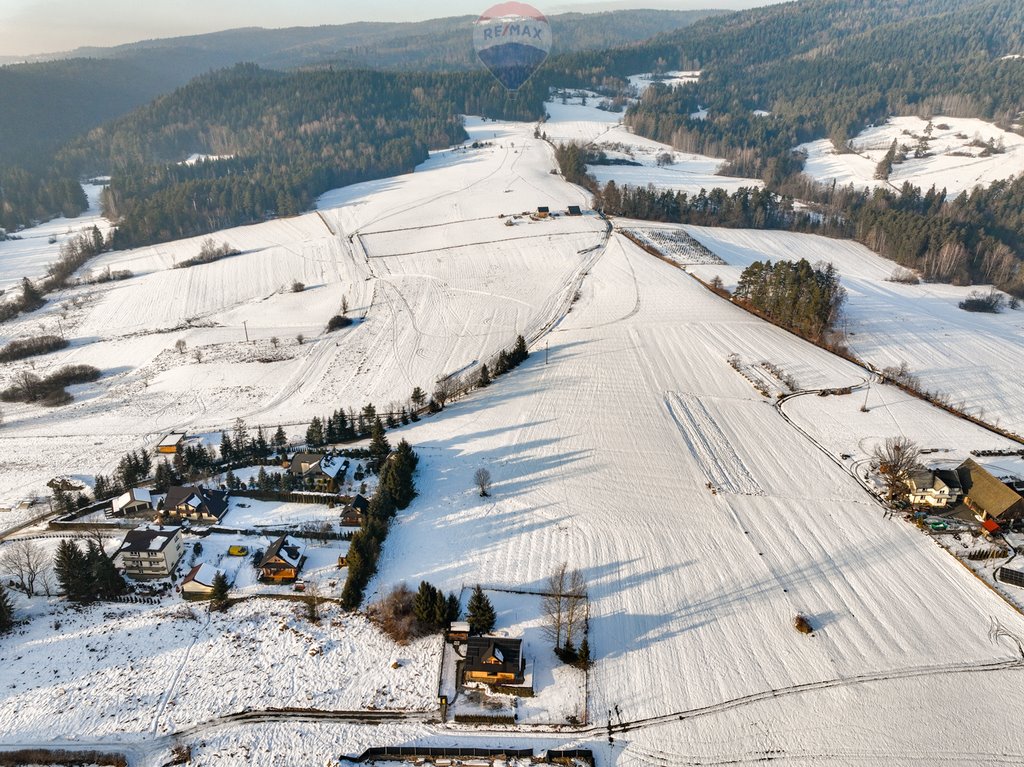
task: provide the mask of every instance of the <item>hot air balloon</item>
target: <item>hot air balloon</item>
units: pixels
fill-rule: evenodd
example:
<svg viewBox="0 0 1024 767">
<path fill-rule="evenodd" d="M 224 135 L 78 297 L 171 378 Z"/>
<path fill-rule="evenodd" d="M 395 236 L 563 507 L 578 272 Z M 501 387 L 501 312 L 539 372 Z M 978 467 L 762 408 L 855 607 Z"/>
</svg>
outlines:
<svg viewBox="0 0 1024 767">
<path fill-rule="evenodd" d="M 513 92 L 517 91 L 534 73 L 547 58 L 551 45 L 550 26 L 545 16 L 532 6 L 518 2 L 504 2 L 496 5 L 484 12 L 474 24 L 474 46 L 481 61 L 504 87 Z"/>
</svg>

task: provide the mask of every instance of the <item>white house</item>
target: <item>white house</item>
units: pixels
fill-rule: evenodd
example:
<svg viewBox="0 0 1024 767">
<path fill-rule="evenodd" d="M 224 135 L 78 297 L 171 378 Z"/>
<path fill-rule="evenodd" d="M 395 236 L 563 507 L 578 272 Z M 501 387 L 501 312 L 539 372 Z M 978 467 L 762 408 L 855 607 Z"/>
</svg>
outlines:
<svg viewBox="0 0 1024 767">
<path fill-rule="evenodd" d="M 145 525 L 128 532 L 114 559 L 117 566 L 123 569 L 126 575 L 132 578 L 141 580 L 168 577 L 184 554 L 184 544 L 180 527 Z"/>
<path fill-rule="evenodd" d="M 913 506 L 928 506 L 938 508 L 943 508 L 954 505 L 963 492 L 955 471 L 944 471 L 918 470 L 910 473 L 907 480 L 908 500 Z"/>
</svg>

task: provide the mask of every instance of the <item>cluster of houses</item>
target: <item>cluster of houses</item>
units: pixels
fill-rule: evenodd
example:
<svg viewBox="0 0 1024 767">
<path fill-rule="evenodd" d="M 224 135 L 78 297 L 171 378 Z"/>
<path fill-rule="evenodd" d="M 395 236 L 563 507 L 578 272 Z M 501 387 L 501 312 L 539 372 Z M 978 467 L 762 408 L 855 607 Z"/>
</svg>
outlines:
<svg viewBox="0 0 1024 767">
<path fill-rule="evenodd" d="M 1024 499 L 1019 482 L 1011 479 L 1000 479 L 972 459 L 968 459 L 955 469 L 921 469 L 911 472 L 907 478 L 907 499 L 912 507 L 947 510 L 956 516 L 979 521 L 987 532 L 994 532 L 1007 525 L 1024 519 Z"/>
</svg>

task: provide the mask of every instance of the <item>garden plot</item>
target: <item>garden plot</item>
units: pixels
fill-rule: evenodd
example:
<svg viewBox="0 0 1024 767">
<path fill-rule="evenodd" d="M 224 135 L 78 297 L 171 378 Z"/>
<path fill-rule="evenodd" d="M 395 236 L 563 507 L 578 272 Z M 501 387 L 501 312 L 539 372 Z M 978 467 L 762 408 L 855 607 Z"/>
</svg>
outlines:
<svg viewBox="0 0 1024 767">
<path fill-rule="evenodd" d="M 620 231 L 641 244 L 658 252 L 679 265 L 724 265 L 726 262 L 688 234 L 685 230 L 678 227 L 668 228 L 641 228 L 637 227 L 625 228 L 620 227 Z"/>
<path fill-rule="evenodd" d="M 850 142 L 851 152 L 839 153 L 827 138 L 797 147 L 808 155 L 804 172 L 819 181 L 866 188 L 887 186 L 898 190 L 906 181 L 927 191 L 932 185 L 938 190 L 945 189 L 949 198 L 978 186 L 986 186 L 995 181 L 1011 178 L 1024 170 L 1024 137 L 978 119 L 936 116 L 929 122 L 917 117 L 893 117 L 884 124 L 867 129 Z M 895 165 L 887 182 L 875 178 L 876 169 L 895 140 L 907 155 L 906 161 Z M 923 147 L 924 157 L 915 156 L 919 147 Z"/>
<path fill-rule="evenodd" d="M 238 496 L 230 497 L 228 511 L 217 525 L 233 528 L 262 528 L 283 529 L 290 528 L 298 531 L 299 527 L 305 523 L 325 523 L 336 528 L 339 522 L 341 508 L 331 508 L 326 504 L 294 503 L 271 501 L 264 501 Z"/>
<path fill-rule="evenodd" d="M 1000 314 L 968 313 L 957 307 L 973 290 L 987 290 L 985 286 L 963 287 L 935 283 L 905 284 L 889 281 L 897 266 L 856 242 L 795 233 L 684 227 L 689 234 L 730 265 L 721 267 L 699 266 L 690 269 L 706 281 L 718 275 L 727 287 L 734 288 L 742 269 L 756 260 L 794 260 L 805 258 L 812 263 L 829 262 L 836 267 L 849 294 L 841 327 L 848 345 L 856 355 L 880 370 L 906 363 L 924 390 L 943 395 L 972 415 L 1019 434 L 1024 433 L 1024 387 L 1019 386 L 1018 360 L 1024 357 L 1024 312 L 1006 309 Z M 803 386 L 809 385 L 797 371 L 792 371 Z"/>
<path fill-rule="evenodd" d="M 225 613 L 208 613 L 200 606 L 173 601 L 159 606 L 99 605 L 74 610 L 58 605 L 47 619 L 37 618 L 26 629 L 0 639 L 0 653 L 10 681 L 0 692 L 0 729 L 3 741 L 73 737 L 145 736 L 172 732 L 248 708 L 309 707 L 345 710 L 429 710 L 436 707 L 436 672 L 440 648 L 436 636 L 400 648 L 361 616 L 345 614 L 332 605 L 324 605 L 322 621 L 313 625 L 301 616 L 301 605 L 259 598 L 234 605 Z"/>
</svg>

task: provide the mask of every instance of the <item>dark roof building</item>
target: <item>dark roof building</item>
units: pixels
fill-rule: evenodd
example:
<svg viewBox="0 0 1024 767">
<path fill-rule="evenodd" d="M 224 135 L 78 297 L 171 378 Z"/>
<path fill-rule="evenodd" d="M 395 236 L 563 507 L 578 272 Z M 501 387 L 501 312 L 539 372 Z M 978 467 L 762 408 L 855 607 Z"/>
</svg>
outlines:
<svg viewBox="0 0 1024 767">
<path fill-rule="evenodd" d="M 295 581 L 305 559 L 302 547 L 290 540 L 287 535 L 283 535 L 270 546 L 259 564 L 260 576 L 261 580 L 280 583 Z"/>
<path fill-rule="evenodd" d="M 342 512 L 342 524 L 345 526 L 360 526 L 368 513 L 370 504 L 368 500 L 361 494 L 357 494 L 350 503 L 345 506 Z"/>
<path fill-rule="evenodd" d="M 229 494 L 225 491 L 210 489 L 199 486 L 176 486 L 170 488 L 167 495 L 161 505 L 162 511 L 169 516 L 202 521 L 219 521 L 227 511 Z"/>
<path fill-rule="evenodd" d="M 980 519 L 991 518 L 1003 521 L 1024 517 L 1024 498 L 1001 481 L 972 459 L 968 459 L 956 470 L 965 496 L 965 503 Z"/>
<path fill-rule="evenodd" d="M 524 680 L 525 662 L 522 653 L 522 640 L 490 636 L 476 636 L 468 638 L 464 667 L 466 680 L 506 684 L 521 684 Z"/>
<path fill-rule="evenodd" d="M 581 216 L 582 212 L 580 206 L 573 205 L 568 206 L 567 214 L 570 216 Z"/>
</svg>

